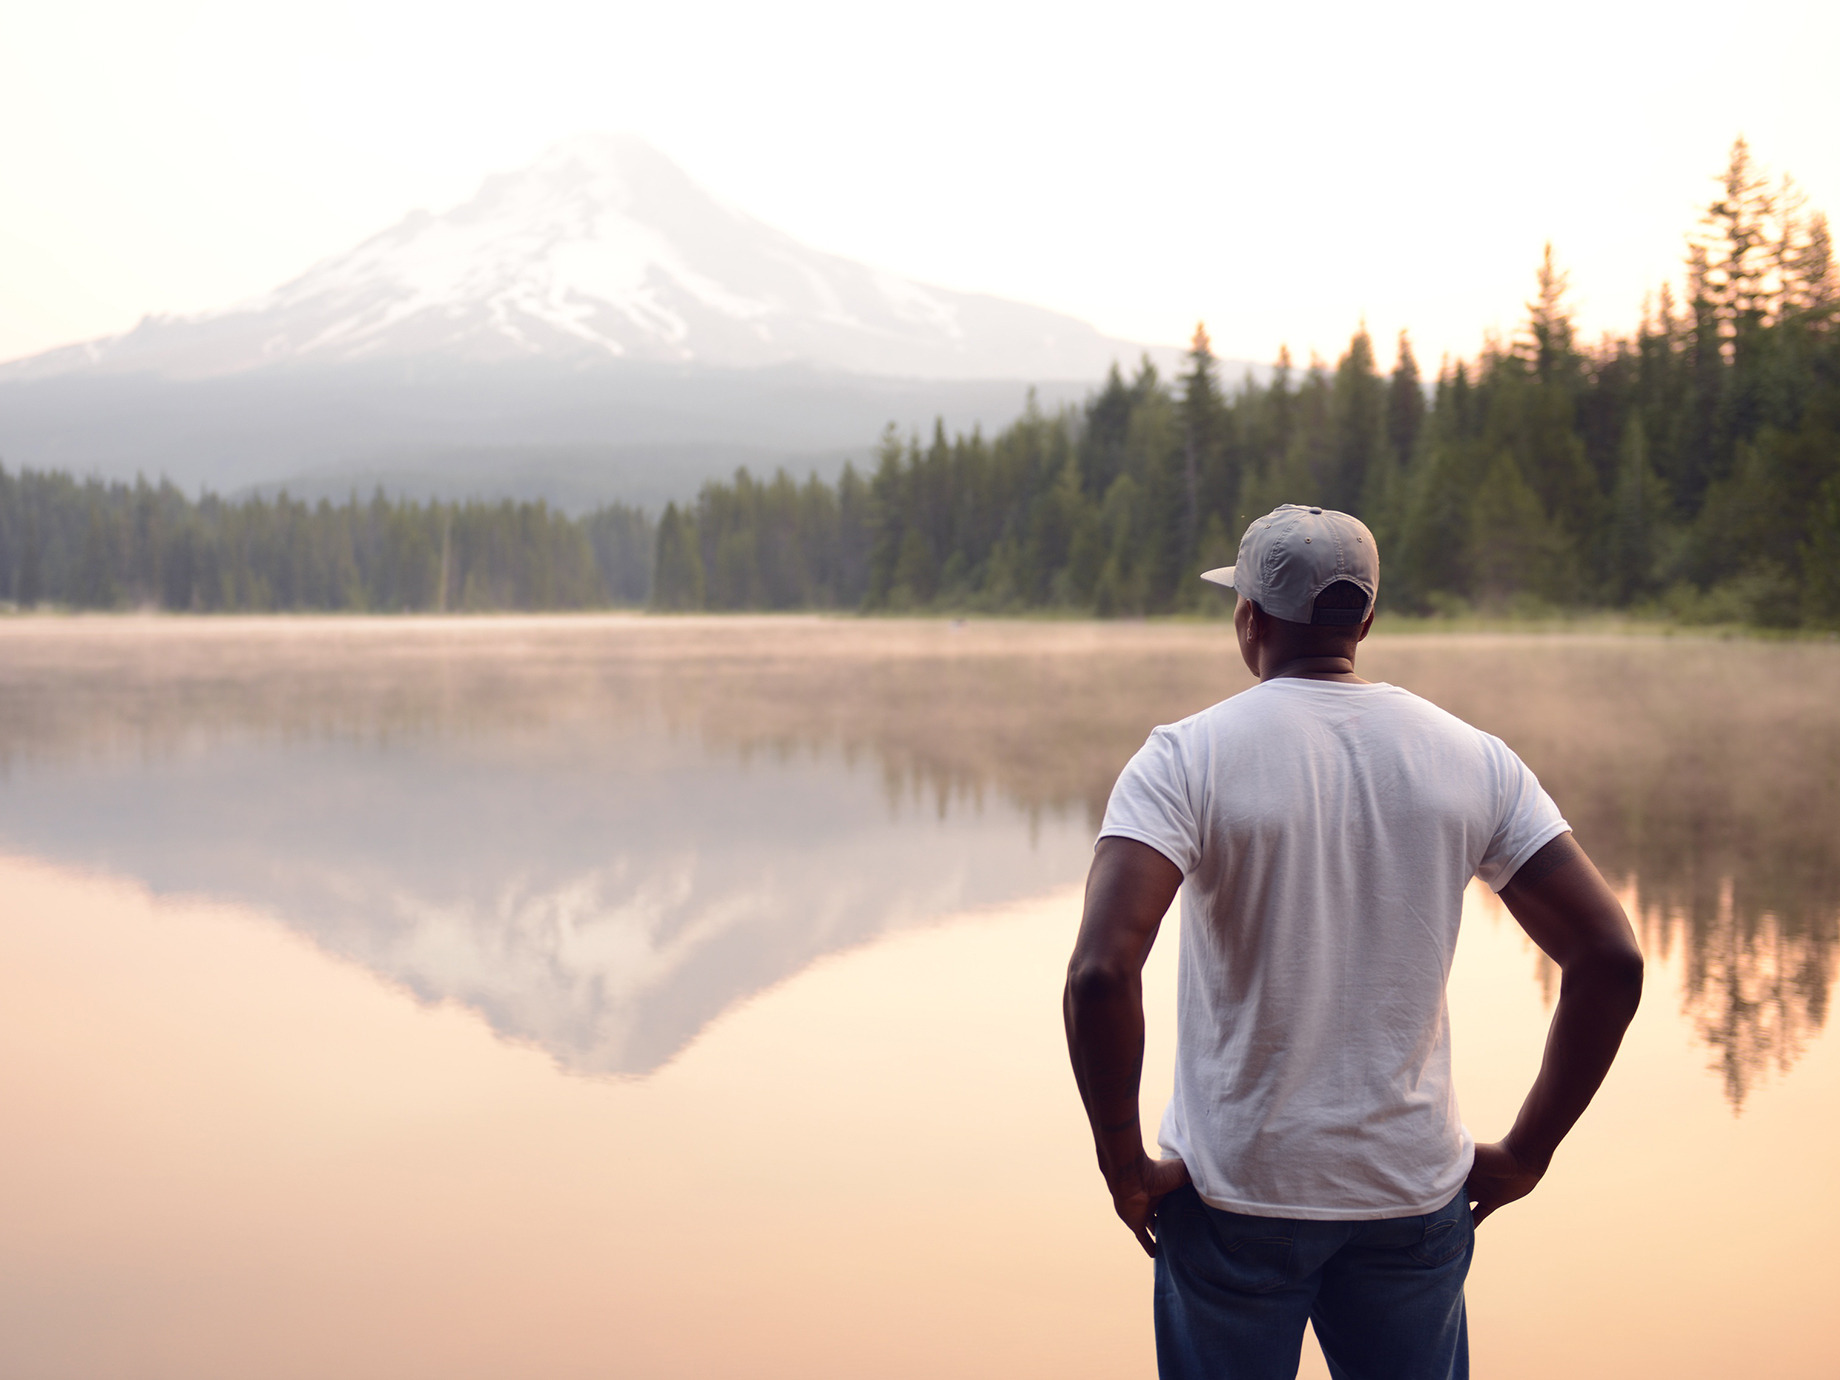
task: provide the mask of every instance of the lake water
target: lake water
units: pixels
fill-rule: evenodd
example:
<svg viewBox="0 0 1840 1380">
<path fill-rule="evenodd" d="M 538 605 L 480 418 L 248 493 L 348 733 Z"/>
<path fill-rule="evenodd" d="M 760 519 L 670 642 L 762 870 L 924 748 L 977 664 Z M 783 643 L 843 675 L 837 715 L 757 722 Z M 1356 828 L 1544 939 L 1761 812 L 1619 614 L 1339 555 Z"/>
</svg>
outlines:
<svg viewBox="0 0 1840 1380">
<path fill-rule="evenodd" d="M 1066 1063 L 1057 1003 L 1093 830 L 1113 776 L 1147 731 L 1247 685 L 1225 627 L 770 619 L 186 620 L 24 618 L 0 623 L 0 1372 L 10 1380 L 565 1377 L 1152 1376 L 1148 1263 L 1110 1214 Z M 1628 904 L 1651 959 L 1648 993 L 1619 1065 L 1536 1195 L 1483 1227 L 1469 1293 L 1478 1376 L 1832 1377 L 1840 1059 L 1827 1019 L 1840 947 L 1840 646 L 1685 639 L 1377 636 L 1361 666 L 1508 738 L 1537 771 Z M 1504 1131 L 1537 1064 L 1556 976 L 1490 896 L 1472 890 L 1451 988 L 1458 1082 L 1467 1122 L 1482 1139 Z M 1151 960 L 1147 1120 L 1168 1092 L 1174 919 Z"/>
</svg>

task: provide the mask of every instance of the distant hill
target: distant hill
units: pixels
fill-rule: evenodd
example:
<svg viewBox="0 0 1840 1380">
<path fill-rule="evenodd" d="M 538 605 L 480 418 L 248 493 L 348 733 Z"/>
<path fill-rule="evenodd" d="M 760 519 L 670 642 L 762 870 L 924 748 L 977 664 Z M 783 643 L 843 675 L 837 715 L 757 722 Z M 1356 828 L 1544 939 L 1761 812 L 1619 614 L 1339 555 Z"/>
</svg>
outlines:
<svg viewBox="0 0 1840 1380">
<path fill-rule="evenodd" d="M 1079 397 L 1115 360 L 1130 370 L 1146 349 L 1046 309 L 928 286 L 809 247 L 706 194 L 666 157 L 635 138 L 593 134 L 561 142 L 525 170 L 488 177 L 475 198 L 439 216 L 422 211 L 258 299 L 194 316 L 150 316 L 129 332 L 0 365 L 0 463 L 125 477 L 139 472 L 226 489 L 291 482 L 296 489 L 383 482 L 428 492 L 529 492 L 534 485 L 558 501 L 684 494 L 737 459 L 834 469 L 844 453 L 866 454 L 883 425 L 998 428 L 1019 412 L 1031 384 L 1049 407 Z M 1151 353 L 1166 368 L 1178 356 L 1162 348 Z"/>
</svg>

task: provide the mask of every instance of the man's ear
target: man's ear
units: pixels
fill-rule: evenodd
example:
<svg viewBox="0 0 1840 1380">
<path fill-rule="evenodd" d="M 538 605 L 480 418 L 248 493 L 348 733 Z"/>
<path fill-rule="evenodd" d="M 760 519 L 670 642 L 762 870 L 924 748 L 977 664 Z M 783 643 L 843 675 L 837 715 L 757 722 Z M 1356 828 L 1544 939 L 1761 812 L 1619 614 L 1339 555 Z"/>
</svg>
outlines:
<svg viewBox="0 0 1840 1380">
<path fill-rule="evenodd" d="M 1248 640 L 1255 642 L 1261 639 L 1265 630 L 1262 609 L 1255 603 L 1242 597 L 1235 608 L 1236 620 Z"/>
<path fill-rule="evenodd" d="M 1370 610 L 1360 626 L 1356 642 L 1365 640 L 1371 630 L 1377 609 Z"/>
<path fill-rule="evenodd" d="M 1265 639 L 1266 626 L 1261 608 L 1251 601 L 1241 598 L 1235 610 L 1234 622 L 1237 645 L 1244 663 L 1255 678 L 1261 677 L 1261 647 Z"/>
</svg>

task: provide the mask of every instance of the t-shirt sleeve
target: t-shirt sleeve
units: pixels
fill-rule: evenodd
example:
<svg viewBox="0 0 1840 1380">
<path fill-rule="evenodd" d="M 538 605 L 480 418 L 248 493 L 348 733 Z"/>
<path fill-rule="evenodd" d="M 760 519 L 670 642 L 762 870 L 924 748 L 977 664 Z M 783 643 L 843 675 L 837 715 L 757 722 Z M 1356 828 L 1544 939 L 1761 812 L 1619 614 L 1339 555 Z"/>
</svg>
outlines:
<svg viewBox="0 0 1840 1380">
<path fill-rule="evenodd" d="M 1486 749 L 1494 760 L 1498 785 L 1497 825 L 1475 873 L 1497 893 L 1510 882 L 1523 864 L 1538 850 L 1570 827 L 1531 769 L 1501 740 L 1485 734 Z"/>
<path fill-rule="evenodd" d="M 1190 795 L 1187 767 L 1177 733 L 1170 726 L 1158 727 L 1128 763 L 1113 787 L 1099 836 L 1132 838 L 1159 851 L 1187 875 L 1200 859 L 1200 837 L 1196 809 Z"/>
</svg>

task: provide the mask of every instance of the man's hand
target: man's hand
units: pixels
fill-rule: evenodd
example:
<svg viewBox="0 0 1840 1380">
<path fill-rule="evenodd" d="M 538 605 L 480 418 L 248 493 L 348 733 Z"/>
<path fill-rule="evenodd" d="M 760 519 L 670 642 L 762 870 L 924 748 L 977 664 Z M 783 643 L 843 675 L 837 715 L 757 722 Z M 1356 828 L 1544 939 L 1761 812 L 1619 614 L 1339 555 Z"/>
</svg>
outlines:
<svg viewBox="0 0 1840 1380">
<path fill-rule="evenodd" d="M 1506 1142 L 1476 1144 L 1474 1162 L 1466 1184 L 1466 1196 L 1473 1206 L 1473 1222 L 1479 1225 L 1493 1210 L 1530 1194 L 1543 1176 L 1544 1170 L 1527 1164 L 1518 1158 Z"/>
<path fill-rule="evenodd" d="M 1136 1161 L 1106 1177 L 1117 1214 L 1137 1239 L 1148 1256 L 1156 1258 L 1157 1249 L 1154 1226 L 1158 1204 L 1166 1195 L 1191 1182 L 1185 1163 L 1178 1158 L 1152 1160 L 1146 1155 L 1141 1155 Z"/>
</svg>

